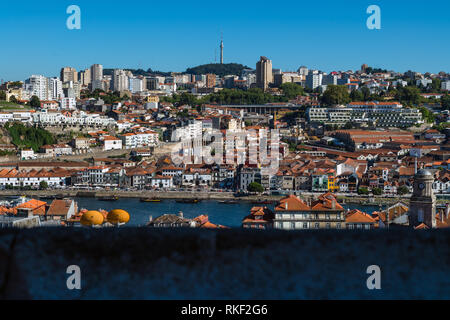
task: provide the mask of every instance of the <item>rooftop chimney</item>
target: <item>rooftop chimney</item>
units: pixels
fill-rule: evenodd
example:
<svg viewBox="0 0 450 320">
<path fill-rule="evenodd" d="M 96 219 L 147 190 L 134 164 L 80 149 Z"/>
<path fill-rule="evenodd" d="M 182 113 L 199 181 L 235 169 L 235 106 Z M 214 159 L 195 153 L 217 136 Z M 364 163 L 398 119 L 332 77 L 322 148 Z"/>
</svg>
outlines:
<svg viewBox="0 0 450 320">
<path fill-rule="evenodd" d="M 336 209 L 336 201 L 334 198 L 332 201 L 332 208 L 333 210 Z"/>
<path fill-rule="evenodd" d="M 288 207 L 288 202 L 286 200 L 285 204 L 285 208 L 287 211 Z"/>
<path fill-rule="evenodd" d="M 181 211 L 178 213 L 179 217 L 183 218 L 183 212 Z"/>
</svg>

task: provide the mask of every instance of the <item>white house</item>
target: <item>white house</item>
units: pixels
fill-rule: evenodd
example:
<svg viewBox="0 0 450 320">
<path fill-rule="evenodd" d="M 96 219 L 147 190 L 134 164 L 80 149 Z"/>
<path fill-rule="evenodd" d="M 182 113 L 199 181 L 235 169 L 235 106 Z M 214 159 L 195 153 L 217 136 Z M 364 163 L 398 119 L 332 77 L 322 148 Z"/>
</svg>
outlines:
<svg viewBox="0 0 450 320">
<path fill-rule="evenodd" d="M 118 150 L 122 149 L 122 140 L 116 137 L 110 136 L 105 136 L 100 139 L 103 141 L 103 149 L 104 151 L 113 150 Z"/>
<path fill-rule="evenodd" d="M 173 179 L 171 176 L 167 176 L 157 175 L 151 179 L 151 187 L 154 188 L 172 188 L 173 186 Z"/>
<path fill-rule="evenodd" d="M 31 149 L 24 149 L 20 151 L 20 159 L 23 160 L 36 159 L 36 156 L 33 150 L 33 149 L 29 148 Z"/>
</svg>

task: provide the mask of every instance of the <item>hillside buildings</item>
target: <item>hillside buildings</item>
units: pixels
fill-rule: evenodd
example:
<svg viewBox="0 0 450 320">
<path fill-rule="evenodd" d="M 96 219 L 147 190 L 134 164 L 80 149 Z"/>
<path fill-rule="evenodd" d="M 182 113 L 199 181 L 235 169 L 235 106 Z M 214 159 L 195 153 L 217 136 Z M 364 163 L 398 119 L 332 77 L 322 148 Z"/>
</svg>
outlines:
<svg viewBox="0 0 450 320">
<path fill-rule="evenodd" d="M 314 122 L 341 126 L 347 123 L 368 124 L 378 127 L 409 127 L 414 125 L 423 123 L 421 112 L 417 109 L 411 108 L 404 108 L 399 102 L 353 102 L 344 107 L 335 107 L 327 108 L 316 106 L 308 108 L 307 113 L 309 121 Z"/>
<path fill-rule="evenodd" d="M 291 230 L 300 229 L 345 229 L 345 220 L 344 209 L 337 201 L 334 195 L 330 193 L 327 193 L 320 196 L 314 201 L 308 204 L 299 198 L 292 195 L 285 198 L 281 199 L 279 203 L 275 208 L 274 228 L 279 229 Z"/>
</svg>

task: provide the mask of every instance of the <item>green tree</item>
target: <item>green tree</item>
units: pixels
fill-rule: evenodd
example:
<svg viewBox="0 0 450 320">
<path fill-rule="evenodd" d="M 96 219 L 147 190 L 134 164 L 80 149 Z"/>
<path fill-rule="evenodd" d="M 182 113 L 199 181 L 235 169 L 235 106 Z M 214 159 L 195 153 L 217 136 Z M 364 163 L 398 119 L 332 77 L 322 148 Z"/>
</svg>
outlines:
<svg viewBox="0 0 450 320">
<path fill-rule="evenodd" d="M 370 193 L 367 187 L 360 187 L 357 192 L 358 192 L 359 195 L 368 195 Z"/>
<path fill-rule="evenodd" d="M 363 95 L 363 99 L 364 101 L 368 101 L 370 99 L 371 95 L 369 88 L 365 87 L 363 87 L 361 88 L 361 92 Z"/>
<path fill-rule="evenodd" d="M 441 105 L 443 109 L 448 110 L 450 109 L 450 95 L 448 94 L 447 94 L 441 97 Z"/>
<path fill-rule="evenodd" d="M 351 100 L 347 89 L 345 86 L 335 85 L 329 85 L 324 93 L 322 97 L 322 102 L 327 105 L 344 104 L 348 104 Z"/>
<path fill-rule="evenodd" d="M 253 182 L 248 185 L 247 190 L 250 192 L 256 192 L 261 193 L 265 190 L 264 189 L 261 184 L 260 184 L 256 182 Z"/>
<path fill-rule="evenodd" d="M 5 99 L 6 101 L 6 92 L 4 91 L 0 91 L 0 100 L 4 101 Z"/>
<path fill-rule="evenodd" d="M 351 122 L 347 122 L 346 124 L 345 122 L 344 129 L 352 129 L 353 127 L 353 123 Z"/>
<path fill-rule="evenodd" d="M 435 119 L 435 118 L 434 114 L 428 109 L 424 107 L 420 107 L 419 109 L 422 114 L 423 119 L 428 123 L 433 123 Z"/>
<path fill-rule="evenodd" d="M 40 190 L 46 190 L 48 187 L 48 183 L 45 181 L 41 181 L 39 185 Z"/>
<path fill-rule="evenodd" d="M 381 195 L 383 194 L 383 190 L 380 188 L 376 187 L 372 189 L 372 193 L 375 195 Z"/>
<path fill-rule="evenodd" d="M 17 100 L 15 96 L 13 94 L 11 97 L 10 95 L 9 101 L 12 103 L 17 103 Z"/>
<path fill-rule="evenodd" d="M 409 191 L 408 187 L 407 187 L 404 185 L 400 186 L 397 190 L 397 194 L 400 195 L 404 195 L 408 193 L 409 193 Z"/>
<path fill-rule="evenodd" d="M 44 129 L 40 128 L 30 127 L 32 126 L 26 126 L 21 123 L 7 123 L 4 128 L 7 130 L 13 144 L 20 148 L 32 148 L 36 153 L 42 145 L 53 144 L 57 141 L 52 134 Z"/>
<path fill-rule="evenodd" d="M 295 98 L 300 95 L 303 95 L 304 93 L 303 87 L 295 83 L 285 83 L 280 86 L 283 93 L 283 94 L 286 98 L 291 99 Z"/>
<path fill-rule="evenodd" d="M 350 94 L 350 97 L 352 101 L 363 101 L 364 99 L 364 95 L 361 91 L 357 90 L 353 90 Z"/>
<path fill-rule="evenodd" d="M 438 78 L 434 78 L 433 80 L 432 78 L 432 82 L 431 86 L 433 91 L 435 92 L 440 90 L 441 88 L 441 80 Z"/>
<path fill-rule="evenodd" d="M 396 97 L 397 101 L 398 100 L 404 104 L 409 105 L 416 105 L 420 103 L 421 96 L 420 95 L 420 91 L 417 87 L 409 86 L 405 86 L 407 87 L 403 87 L 399 88 Z"/>
<path fill-rule="evenodd" d="M 40 99 L 36 96 L 34 96 L 36 95 L 32 96 L 29 102 L 29 105 L 34 108 L 39 108 L 41 105 Z"/>
</svg>

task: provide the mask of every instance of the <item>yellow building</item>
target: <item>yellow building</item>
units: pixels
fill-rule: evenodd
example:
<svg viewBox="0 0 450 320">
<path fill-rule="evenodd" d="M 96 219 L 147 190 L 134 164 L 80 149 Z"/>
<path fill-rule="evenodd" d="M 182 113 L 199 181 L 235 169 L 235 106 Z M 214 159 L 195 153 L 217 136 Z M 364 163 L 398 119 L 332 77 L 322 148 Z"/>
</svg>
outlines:
<svg viewBox="0 0 450 320">
<path fill-rule="evenodd" d="M 155 95 L 151 95 L 147 97 L 147 102 L 150 102 L 148 103 L 152 102 L 159 103 L 160 99 L 159 100 L 159 96 Z"/>
<path fill-rule="evenodd" d="M 335 176 L 331 175 L 329 175 L 328 178 L 328 190 L 331 192 L 335 192 L 339 191 L 339 187 L 340 186 L 336 185 L 336 180 L 337 180 Z"/>
</svg>

